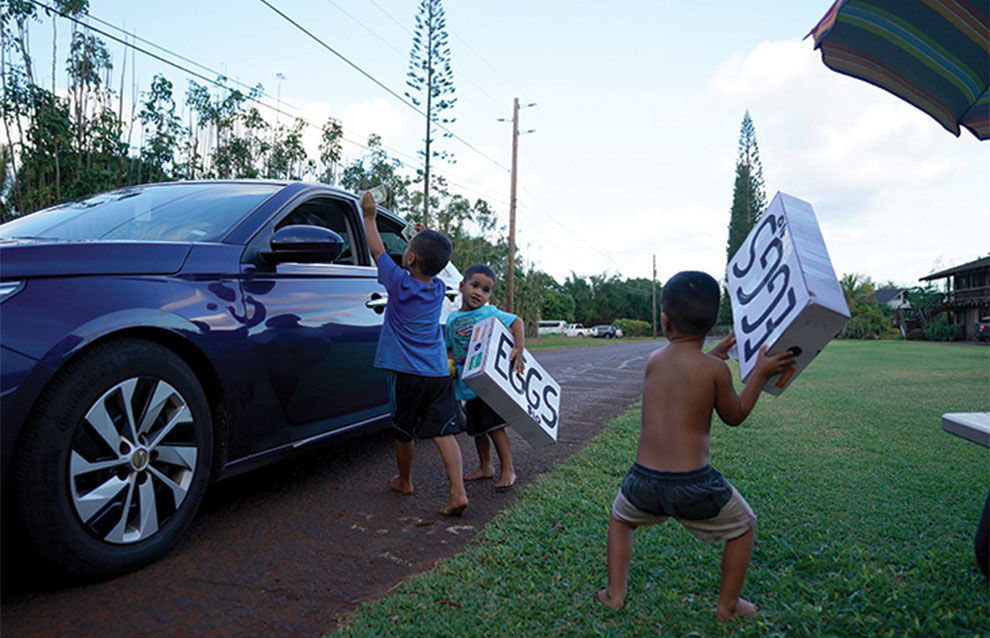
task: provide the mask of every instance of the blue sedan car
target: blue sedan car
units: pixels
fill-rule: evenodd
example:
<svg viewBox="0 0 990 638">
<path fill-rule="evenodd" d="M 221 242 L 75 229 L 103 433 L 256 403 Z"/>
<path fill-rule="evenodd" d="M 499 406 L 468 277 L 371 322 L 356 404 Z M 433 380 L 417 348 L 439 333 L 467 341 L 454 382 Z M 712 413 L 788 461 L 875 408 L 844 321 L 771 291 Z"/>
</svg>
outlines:
<svg viewBox="0 0 990 638">
<path fill-rule="evenodd" d="M 372 365 L 386 300 L 364 236 L 358 201 L 355 195 L 321 185 L 283 182 L 219 181 L 139 185 L 60 204 L 0 226 L 0 444 L 5 534 L 13 524 L 29 550 L 54 569 L 74 575 L 105 576 L 131 570 L 166 553 L 191 522 L 209 482 L 276 460 L 312 442 L 389 423 L 385 375 Z M 405 250 L 404 221 L 381 209 L 377 224 L 389 252 L 397 257 Z M 452 309 L 460 277 L 453 265 L 443 272 Z"/>
</svg>

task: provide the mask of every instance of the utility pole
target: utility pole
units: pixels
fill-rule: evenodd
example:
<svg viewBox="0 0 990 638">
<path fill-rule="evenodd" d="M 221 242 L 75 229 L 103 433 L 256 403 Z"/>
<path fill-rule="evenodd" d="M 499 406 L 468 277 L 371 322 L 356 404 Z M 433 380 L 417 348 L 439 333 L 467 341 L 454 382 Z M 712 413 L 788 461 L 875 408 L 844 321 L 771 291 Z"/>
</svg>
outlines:
<svg viewBox="0 0 990 638">
<path fill-rule="evenodd" d="M 517 162 L 519 130 L 518 125 L 519 111 L 520 107 L 518 98 L 514 98 L 512 124 L 512 158 L 510 184 L 510 200 L 508 250 L 508 259 L 506 279 L 506 298 L 504 306 L 507 312 L 514 312 L 514 269 L 515 247 L 515 229 L 517 190 Z M 525 107 L 532 107 L 537 103 L 529 103 Z M 523 133 L 532 133 L 536 129 L 530 129 Z M 503 118 L 499 118 L 499 121 L 508 121 Z"/>
<path fill-rule="evenodd" d="M 513 109 L 512 140 L 512 153 L 510 199 L 510 213 L 508 247 L 508 261 L 506 285 L 506 311 L 512 313 L 514 306 L 514 273 L 515 239 L 516 208 L 517 194 L 517 165 L 518 143 L 518 121 L 519 103 L 518 98 L 514 98 Z"/>
<path fill-rule="evenodd" d="M 657 318 L 656 287 L 656 257 L 654 253 L 653 258 L 653 272 L 651 284 L 652 290 L 652 326 L 653 338 L 657 339 Z"/>
</svg>

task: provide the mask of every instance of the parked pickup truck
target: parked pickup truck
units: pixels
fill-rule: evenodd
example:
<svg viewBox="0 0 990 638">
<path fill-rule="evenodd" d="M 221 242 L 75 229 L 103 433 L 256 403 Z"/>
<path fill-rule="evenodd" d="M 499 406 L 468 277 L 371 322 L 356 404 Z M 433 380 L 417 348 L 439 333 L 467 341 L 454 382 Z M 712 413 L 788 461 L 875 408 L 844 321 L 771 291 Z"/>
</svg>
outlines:
<svg viewBox="0 0 990 638">
<path fill-rule="evenodd" d="M 565 336 L 572 337 L 591 336 L 591 330 L 583 326 L 583 324 L 577 323 L 572 323 L 567 325 L 564 331 Z"/>
</svg>

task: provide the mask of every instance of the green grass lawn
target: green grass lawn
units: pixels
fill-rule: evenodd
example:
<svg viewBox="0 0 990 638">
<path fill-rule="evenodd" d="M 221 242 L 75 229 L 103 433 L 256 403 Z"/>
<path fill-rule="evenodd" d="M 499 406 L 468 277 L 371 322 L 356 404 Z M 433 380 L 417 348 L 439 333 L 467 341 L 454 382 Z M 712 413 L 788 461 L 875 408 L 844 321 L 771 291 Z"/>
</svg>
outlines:
<svg viewBox="0 0 990 638">
<path fill-rule="evenodd" d="M 721 547 L 701 544 L 675 522 L 638 530 L 625 608 L 614 613 L 593 601 L 593 594 L 606 580 L 605 549 L 610 502 L 634 455 L 639 422 L 638 405 L 609 425 L 588 447 L 524 489 L 517 504 L 499 514 L 461 554 L 416 577 L 390 595 L 361 607 L 338 636 L 476 636 L 517 638 L 539 636 L 893 636 L 990 636 L 990 592 L 973 559 L 973 533 L 990 484 L 990 451 L 940 429 L 942 412 L 990 410 L 990 348 L 896 341 L 834 341 L 780 398 L 764 394 L 751 417 L 737 429 L 714 423 L 711 460 L 747 498 L 759 517 L 756 547 L 743 595 L 764 607 L 759 617 L 724 624 L 714 619 Z"/>
<path fill-rule="evenodd" d="M 617 345 L 637 341 L 655 341 L 662 338 L 654 339 L 650 337 L 625 337 L 614 339 L 587 337 L 568 337 L 561 335 L 550 335 L 546 336 L 526 338 L 526 348 L 531 351 L 592 346 Z"/>
</svg>

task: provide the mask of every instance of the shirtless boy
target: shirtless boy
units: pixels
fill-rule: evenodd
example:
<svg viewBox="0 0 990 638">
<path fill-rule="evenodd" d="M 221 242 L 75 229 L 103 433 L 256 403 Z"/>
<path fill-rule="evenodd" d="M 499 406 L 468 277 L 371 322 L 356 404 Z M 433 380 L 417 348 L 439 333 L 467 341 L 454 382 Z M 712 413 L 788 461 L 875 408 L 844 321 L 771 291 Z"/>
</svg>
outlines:
<svg viewBox="0 0 990 638">
<path fill-rule="evenodd" d="M 738 491 L 708 464 L 712 410 L 729 426 L 739 425 L 751 412 L 766 381 L 795 362 L 789 351 L 768 357 L 762 347 L 757 364 L 740 394 L 735 393 L 729 368 L 723 361 L 736 338 L 731 334 L 705 354 L 702 350 L 706 334 L 716 324 L 720 294 L 718 282 L 704 272 L 686 271 L 673 276 L 662 289 L 662 325 L 669 344 L 651 355 L 645 374 L 641 430 L 635 462 L 627 474 L 613 504 L 608 536 L 608 586 L 597 593 L 598 601 L 616 610 L 624 603 L 635 528 L 641 525 L 659 524 L 673 517 L 706 544 L 725 540 L 719 598 L 715 614 L 722 620 L 757 614 L 758 606 L 739 597 L 753 548 L 756 516 Z"/>
</svg>

